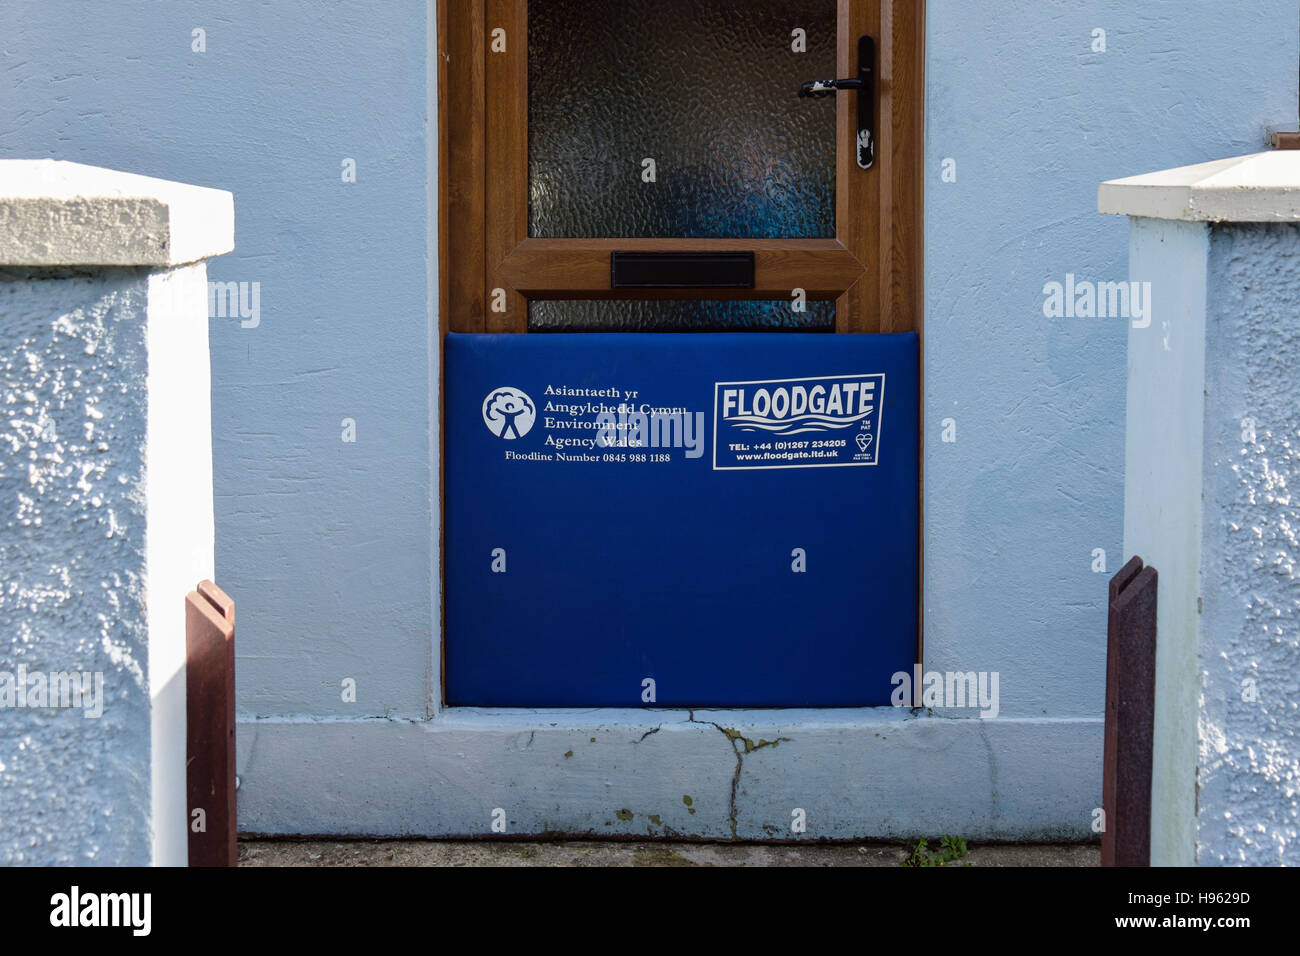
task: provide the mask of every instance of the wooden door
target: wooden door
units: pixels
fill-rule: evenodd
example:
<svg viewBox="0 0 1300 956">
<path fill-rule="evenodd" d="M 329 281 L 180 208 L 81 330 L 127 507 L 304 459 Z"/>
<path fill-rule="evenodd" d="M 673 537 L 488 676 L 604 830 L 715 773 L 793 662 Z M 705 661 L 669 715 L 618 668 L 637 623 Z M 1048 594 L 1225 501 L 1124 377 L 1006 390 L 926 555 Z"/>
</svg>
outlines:
<svg viewBox="0 0 1300 956">
<path fill-rule="evenodd" d="M 694 328 L 765 328 L 774 324 L 738 303 L 768 301 L 782 328 L 856 333 L 920 331 L 923 0 L 817 0 L 748 4 L 717 0 L 578 3 L 566 0 L 442 0 L 438 22 L 441 327 L 445 331 L 511 334 L 564 326 L 564 303 L 626 307 L 658 300 L 661 312 L 694 300 L 731 305 Z M 610 255 L 629 252 L 753 253 L 752 282 L 742 287 L 615 288 Z M 801 191 L 822 172 L 798 169 L 782 151 L 803 149 L 801 110 L 824 110 L 834 143 L 820 157 L 830 189 L 819 189 L 817 201 L 827 205 L 810 226 L 796 210 L 794 227 L 770 218 L 768 207 L 800 210 Z M 808 57 L 805 81 L 858 76 L 861 37 L 875 42 L 870 89 L 834 92 L 829 103 L 797 98 L 800 54 L 820 49 L 818 66 Z M 643 207 L 625 232 L 576 217 L 565 229 L 552 226 L 605 191 L 642 189 Z M 687 163 L 681 149 L 648 169 L 658 144 L 637 140 L 635 126 L 649 116 L 663 129 L 682 130 L 697 155 Z M 565 129 L 576 143 L 570 181 L 548 193 L 545 167 L 564 146 Z M 872 98 L 874 160 L 869 169 L 859 166 L 859 97 Z M 755 110 L 781 114 L 766 139 L 746 133 L 767 125 Z M 596 316 L 585 328 L 617 330 L 629 320 Z M 658 221 L 664 196 L 689 212 Z M 693 186 L 732 177 L 731 188 L 695 193 Z M 592 131 L 606 121 L 614 133 L 607 139 Z M 714 56 L 731 64 L 713 78 Z M 798 313 L 799 289 L 812 308 Z"/>
</svg>

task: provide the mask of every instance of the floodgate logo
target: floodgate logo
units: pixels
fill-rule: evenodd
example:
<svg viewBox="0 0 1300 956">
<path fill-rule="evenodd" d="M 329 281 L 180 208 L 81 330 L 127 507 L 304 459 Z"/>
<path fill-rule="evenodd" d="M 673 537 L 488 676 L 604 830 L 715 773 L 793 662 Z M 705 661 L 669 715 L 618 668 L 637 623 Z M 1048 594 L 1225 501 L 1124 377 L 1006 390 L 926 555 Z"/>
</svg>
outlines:
<svg viewBox="0 0 1300 956">
<path fill-rule="evenodd" d="M 881 373 L 774 380 L 715 383 L 715 465 L 716 469 L 814 467 L 875 464 L 877 460 L 885 375 Z"/>
</svg>

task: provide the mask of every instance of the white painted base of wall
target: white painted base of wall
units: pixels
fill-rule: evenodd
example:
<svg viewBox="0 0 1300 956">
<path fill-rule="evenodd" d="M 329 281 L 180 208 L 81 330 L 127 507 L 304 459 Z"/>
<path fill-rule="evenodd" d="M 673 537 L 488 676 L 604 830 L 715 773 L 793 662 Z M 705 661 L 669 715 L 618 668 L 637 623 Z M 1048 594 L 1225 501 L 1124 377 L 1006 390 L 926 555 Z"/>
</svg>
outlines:
<svg viewBox="0 0 1300 956">
<path fill-rule="evenodd" d="M 206 263 L 198 263 L 149 275 L 148 305 L 148 399 L 145 473 L 146 499 L 145 611 L 148 625 L 151 710 L 153 864 L 182 867 L 188 863 L 187 737 L 185 596 L 202 580 L 214 578 L 214 527 Z"/>
<path fill-rule="evenodd" d="M 508 835 L 664 836 L 709 839 L 910 839 L 951 833 L 973 839 L 1022 840 L 1092 839 L 1093 809 L 1100 806 L 1101 719 L 944 719 L 896 709 L 741 711 L 511 711 L 452 708 L 429 721 L 252 719 L 238 724 L 239 828 L 245 833 L 444 837 L 491 836 L 494 808 L 504 809 Z M 790 830 L 796 808 L 807 815 L 806 833 Z"/>
<path fill-rule="evenodd" d="M 1124 555 L 1138 555 L 1159 573 L 1152 795 L 1151 861 L 1157 865 L 1193 865 L 1197 731 L 1197 600 L 1200 590 L 1205 345 L 1208 230 L 1205 224 L 1136 218 L 1132 222 L 1130 280 L 1153 283 L 1151 325 L 1128 330 L 1128 363 Z"/>
</svg>

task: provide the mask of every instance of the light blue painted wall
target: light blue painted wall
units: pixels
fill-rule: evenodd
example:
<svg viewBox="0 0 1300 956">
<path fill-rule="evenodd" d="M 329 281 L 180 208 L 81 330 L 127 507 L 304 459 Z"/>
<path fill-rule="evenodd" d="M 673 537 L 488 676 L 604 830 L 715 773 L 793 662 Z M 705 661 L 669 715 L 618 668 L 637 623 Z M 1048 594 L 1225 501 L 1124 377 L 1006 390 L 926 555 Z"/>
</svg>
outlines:
<svg viewBox="0 0 1300 956">
<path fill-rule="evenodd" d="M 0 6 L 0 156 L 64 158 L 234 191 L 237 211 L 237 251 L 210 264 L 212 280 L 261 282 L 261 325 L 218 319 L 211 326 L 218 582 L 238 600 L 239 706 L 243 716 L 421 716 L 426 710 L 429 655 L 437 626 L 431 456 L 429 324 L 427 34 L 424 2 L 336 3 L 314 0 L 85 4 L 64 0 L 5 0 Z M 1070 272 L 1098 281 L 1126 276 L 1127 224 L 1095 213 L 1098 181 L 1263 148 L 1267 127 L 1296 128 L 1297 12 L 1292 0 L 1253 4 L 1248 15 L 1215 0 L 931 2 L 927 14 L 926 298 L 927 666 L 1001 672 L 1002 718 L 1097 718 L 1102 706 L 1106 576 L 1090 572 L 1092 548 L 1106 548 L 1111 572 L 1121 564 L 1124 330 L 1120 320 L 1045 320 L 1041 286 Z M 328 805 L 316 774 L 346 765 L 360 738 L 334 732 L 319 753 L 299 745 L 265 767 L 275 778 L 240 801 L 282 800 L 250 821 L 255 829 L 293 829 L 284 811 L 305 793 Z M 1101 787 L 1098 779 L 1070 785 L 1033 832 L 1083 832 Z M 973 832 L 1030 835 L 1001 820 L 996 786 L 952 810 Z M 1018 754 L 1049 776 L 1065 733 L 1078 736 L 1081 726 L 1044 720 Z M 376 811 L 375 832 L 425 832 L 444 823 L 416 824 L 414 810 Z M 958 443 L 939 442 L 940 419 L 957 419 Z M 358 703 L 340 701 L 341 678 L 358 679 Z M 342 158 L 357 159 L 358 183 L 339 182 Z M 1107 29 L 1108 52 L 1089 53 L 1093 28 Z M 340 442 L 342 418 L 357 420 L 357 444 Z M 942 158 L 957 160 L 958 182 L 940 182 Z M 191 53 L 192 28 L 206 29 L 207 53 Z M 838 832 L 859 833 L 842 808 Z M 603 818 L 573 797 L 573 812 Z"/>
<path fill-rule="evenodd" d="M 938 670 L 1000 670 L 1003 716 L 1099 716 L 1104 697 L 1107 578 L 1122 565 L 1125 361 L 1126 325 L 1121 319 L 1047 319 L 1043 313 L 1043 285 L 1071 274 L 1094 282 L 1127 279 L 1128 223 L 1096 212 L 1096 186 L 1104 180 L 1266 149 L 1269 129 L 1296 129 L 1300 18 L 1294 0 L 1238 5 L 1205 0 L 1051 2 L 1014 0 L 975 4 L 959 0 L 930 0 L 927 6 L 926 307 L 925 363 L 926 383 L 926 664 Z M 942 159 L 957 160 L 957 183 L 941 182 Z M 1091 572 L 1093 548 L 1106 549 L 1107 574 Z M 941 442 L 940 422 L 956 419 L 957 443 Z M 1106 30 L 1106 53 L 1091 53 L 1093 29 Z"/>
<path fill-rule="evenodd" d="M 230 318 L 211 321 L 218 581 L 238 602 L 238 708 L 249 714 L 422 715 L 426 709 L 426 671 L 433 624 L 429 395 L 426 122 L 426 15 L 423 0 L 382 3 L 242 0 L 218 7 L 206 2 L 3 0 L 0 4 L 0 157 L 56 157 L 235 192 L 236 251 L 211 263 L 210 280 L 260 282 L 261 322 L 251 329 Z M 357 679 L 358 703 L 343 704 L 338 685 L 344 676 Z M 342 158 L 357 160 L 357 183 L 341 183 Z M 340 421 L 356 419 L 358 441 L 342 444 Z M 191 52 L 191 31 L 206 30 L 206 53 Z"/>
</svg>

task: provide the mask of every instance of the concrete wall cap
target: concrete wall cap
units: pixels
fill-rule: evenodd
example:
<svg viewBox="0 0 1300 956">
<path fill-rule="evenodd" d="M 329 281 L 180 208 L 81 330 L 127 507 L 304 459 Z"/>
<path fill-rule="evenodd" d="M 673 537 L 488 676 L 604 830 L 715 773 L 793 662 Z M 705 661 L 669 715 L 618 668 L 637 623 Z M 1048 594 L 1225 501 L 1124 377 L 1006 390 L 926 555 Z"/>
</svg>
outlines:
<svg viewBox="0 0 1300 956">
<path fill-rule="evenodd" d="M 0 266 L 177 266 L 232 251 L 234 244 L 233 193 L 75 163 L 45 159 L 41 160 L 0 160 Z"/>
<path fill-rule="evenodd" d="M 1300 150 L 1275 150 L 1182 167 L 1104 182 L 1099 187 L 1098 208 L 1101 213 L 1170 220 L 1216 222 L 1300 222 Z"/>
</svg>

